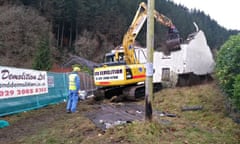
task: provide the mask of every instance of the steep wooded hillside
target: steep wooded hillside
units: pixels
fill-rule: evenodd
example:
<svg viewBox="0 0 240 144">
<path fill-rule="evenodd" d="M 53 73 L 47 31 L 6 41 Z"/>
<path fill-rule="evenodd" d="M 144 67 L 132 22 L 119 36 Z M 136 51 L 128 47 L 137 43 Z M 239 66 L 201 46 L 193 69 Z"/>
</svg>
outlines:
<svg viewBox="0 0 240 144">
<path fill-rule="evenodd" d="M 31 68 L 34 62 L 39 60 L 36 53 L 42 52 L 39 46 L 44 37 L 44 41 L 49 40 L 47 43 L 51 54 L 49 58 L 52 62 L 61 64 L 69 58 L 70 53 L 74 55 L 83 57 L 91 61 L 100 62 L 105 52 L 121 44 L 122 38 L 129 26 L 138 7 L 139 3 L 147 0 L 116 0 L 112 1 L 106 0 L 77 0 L 33 0 L 10 0 L 8 1 L 0 0 L 0 57 L 1 55 L 0 65 L 6 65 L 11 66 Z M 182 38 L 186 38 L 188 34 L 194 31 L 194 27 L 193 22 L 196 22 L 205 33 L 209 44 L 212 49 L 218 49 L 230 35 L 238 33 L 234 30 L 227 30 L 218 24 L 215 20 L 198 10 L 190 10 L 180 5 L 175 4 L 169 0 L 159 0 L 154 3 L 157 10 L 170 18 L 179 30 Z M 166 37 L 167 28 L 156 23 L 155 30 L 155 48 L 159 48 Z M 146 23 L 137 39 L 138 43 L 143 46 L 145 45 L 146 33 Z"/>
</svg>

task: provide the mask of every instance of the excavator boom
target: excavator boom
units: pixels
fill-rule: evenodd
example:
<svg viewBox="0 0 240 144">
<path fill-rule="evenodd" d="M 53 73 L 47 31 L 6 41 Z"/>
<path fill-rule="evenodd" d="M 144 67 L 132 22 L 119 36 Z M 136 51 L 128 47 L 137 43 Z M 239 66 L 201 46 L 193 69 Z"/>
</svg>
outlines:
<svg viewBox="0 0 240 144">
<path fill-rule="evenodd" d="M 107 97 L 107 95 L 117 95 L 121 94 L 128 95 L 133 95 L 134 98 L 135 95 L 144 94 L 143 89 L 144 91 L 144 85 L 139 86 L 138 84 L 144 82 L 146 78 L 146 69 L 144 64 L 140 63 L 136 55 L 134 46 L 135 40 L 143 26 L 147 18 L 147 5 L 141 2 L 134 17 L 132 22 L 123 38 L 122 45 L 122 49 L 114 51 L 114 55 L 110 55 L 109 54 L 110 58 L 105 58 L 111 61 L 111 63 L 101 65 L 101 66 L 94 69 L 94 76 L 95 86 L 102 86 L 97 93 L 101 91 L 100 93 Z M 169 28 L 169 31 L 175 32 L 175 27 L 170 19 L 155 10 L 154 12 L 154 16 L 157 22 Z M 157 89 L 159 89 L 159 85 L 157 85 Z"/>
<path fill-rule="evenodd" d="M 127 32 L 124 36 L 123 39 L 122 46 L 124 50 L 125 60 L 127 64 L 138 64 L 139 62 L 139 61 L 136 57 L 134 49 L 134 45 L 133 47 L 136 38 L 147 18 L 147 6 L 143 1 L 139 6 L 132 22 Z M 174 35 L 172 34 L 178 35 L 178 31 L 170 19 L 162 14 L 161 15 L 158 11 L 154 10 L 154 16 L 157 22 L 169 28 L 168 32 L 170 33 L 168 34 Z M 177 39 L 174 42 L 178 41 L 178 43 L 175 43 L 174 46 L 179 45 L 180 45 L 180 41 L 178 36 L 173 39 Z M 116 51 L 115 56 L 116 61 L 119 59 L 118 52 L 117 53 Z M 166 44 L 170 45 L 172 44 L 167 42 Z"/>
</svg>

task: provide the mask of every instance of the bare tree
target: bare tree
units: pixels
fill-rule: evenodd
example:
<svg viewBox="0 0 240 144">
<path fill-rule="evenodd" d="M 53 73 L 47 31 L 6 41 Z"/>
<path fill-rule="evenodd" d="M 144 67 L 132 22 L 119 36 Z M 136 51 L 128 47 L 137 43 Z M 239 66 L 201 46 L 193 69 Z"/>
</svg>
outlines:
<svg viewBox="0 0 240 144">
<path fill-rule="evenodd" d="M 39 40 L 41 35 L 48 33 L 49 29 L 49 24 L 44 17 L 39 16 L 38 12 L 31 8 L 27 8 L 22 6 L 2 6 L 0 9 L 0 45 L 1 43 L 0 50 L 0 57 L 1 55 L 0 65 L 16 66 L 23 67 L 31 67 L 33 58 L 36 52 L 36 46 Z"/>
<path fill-rule="evenodd" d="M 114 49 L 114 47 L 107 39 L 104 35 L 99 33 L 100 32 L 95 33 L 91 32 L 85 30 L 79 37 L 79 38 L 75 43 L 75 50 L 76 54 L 89 60 L 93 60 L 93 61 L 97 62 L 101 61 L 104 54 L 104 53 L 108 52 L 113 49 Z"/>
</svg>

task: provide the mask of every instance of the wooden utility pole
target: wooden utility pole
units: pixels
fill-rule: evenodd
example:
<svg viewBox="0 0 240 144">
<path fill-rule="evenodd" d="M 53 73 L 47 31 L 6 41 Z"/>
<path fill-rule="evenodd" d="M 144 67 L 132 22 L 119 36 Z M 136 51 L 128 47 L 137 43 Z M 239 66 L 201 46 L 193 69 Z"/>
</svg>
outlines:
<svg viewBox="0 0 240 144">
<path fill-rule="evenodd" d="M 147 18 L 147 56 L 146 73 L 146 79 L 145 86 L 146 84 L 145 95 L 145 120 L 151 121 L 152 119 L 152 107 L 153 89 L 153 63 L 154 39 L 154 14 L 155 0 L 148 0 Z"/>
</svg>

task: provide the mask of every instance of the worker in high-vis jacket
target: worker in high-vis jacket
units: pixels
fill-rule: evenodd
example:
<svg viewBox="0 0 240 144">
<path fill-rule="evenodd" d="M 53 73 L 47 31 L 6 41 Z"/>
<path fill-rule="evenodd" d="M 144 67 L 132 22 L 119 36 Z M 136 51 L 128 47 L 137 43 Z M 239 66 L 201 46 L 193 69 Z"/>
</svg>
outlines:
<svg viewBox="0 0 240 144">
<path fill-rule="evenodd" d="M 67 113 L 72 113 L 76 112 L 77 105 L 78 103 L 78 92 L 80 89 L 80 78 L 78 74 L 80 72 L 80 68 L 76 66 L 73 67 L 73 72 L 71 74 L 70 73 L 68 77 L 69 83 L 69 92 L 67 106 Z"/>
</svg>

